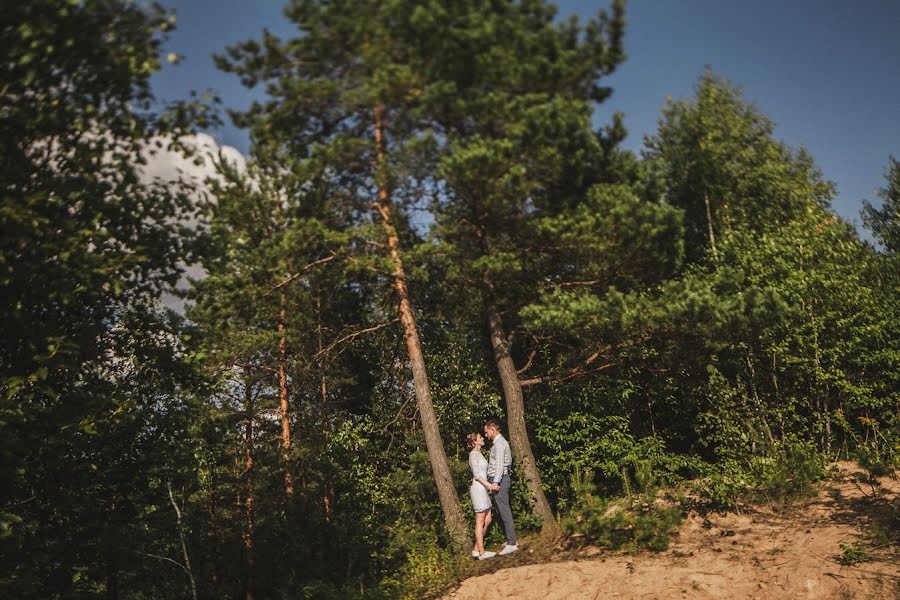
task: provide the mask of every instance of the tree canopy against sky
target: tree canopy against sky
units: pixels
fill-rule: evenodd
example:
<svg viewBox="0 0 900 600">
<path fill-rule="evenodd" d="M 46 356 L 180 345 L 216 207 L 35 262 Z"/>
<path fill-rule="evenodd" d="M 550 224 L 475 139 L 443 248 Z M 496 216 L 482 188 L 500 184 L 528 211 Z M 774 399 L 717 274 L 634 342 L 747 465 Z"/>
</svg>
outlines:
<svg viewBox="0 0 900 600">
<path fill-rule="evenodd" d="M 215 158 L 217 177 L 202 191 L 182 182 L 144 180 L 138 167 L 155 140 L 176 149 L 192 127 L 207 127 L 208 109 L 197 103 L 157 106 L 147 88 L 172 19 L 154 9 L 112 0 L 42 1 L 4 12 L 3 136 L 0 275 L 7 295 L 0 366 L 3 495 L 0 510 L 0 591 L 9 597 L 264 597 L 302 593 L 319 597 L 418 598 L 437 593 L 460 572 L 470 520 L 463 438 L 490 416 L 502 416 L 517 447 L 513 499 L 521 533 L 554 532 L 546 516 L 593 528 L 599 499 L 652 506 L 657 484 L 688 486 L 711 507 L 726 509 L 755 494 L 793 494 L 819 478 L 825 460 L 853 458 L 872 476 L 898 467 L 900 365 L 895 220 L 897 162 L 889 157 L 878 203 L 863 214 L 880 246 L 869 244 L 828 206 L 833 190 L 810 156 L 777 140 L 770 119 L 729 82 L 707 70 L 687 100 L 669 100 L 642 154 L 623 149 L 623 120 L 592 124 L 593 102 L 608 99 L 607 77 L 620 66 L 623 21 L 620 4 L 583 26 L 555 22 L 545 2 L 293 2 L 290 11 L 300 34 L 251 40 L 226 50 L 220 65 L 249 82 L 266 83 L 272 96 L 233 117 L 254 139 L 245 168 Z M 160 299 L 191 260 L 199 260 L 206 276 L 188 284 L 186 318 L 160 309 Z M 626 522 L 605 524 L 631 540 L 635 529 Z M 434 217 L 413 226 L 413 215 L 424 208 Z M 651 537 L 664 547 L 668 530 Z"/>
<path fill-rule="evenodd" d="M 879 184 L 885 155 L 899 154 L 894 141 L 900 137 L 900 120 L 891 99 L 900 94 L 900 82 L 883 74 L 893 72 L 892 59 L 900 50 L 893 28 L 900 10 L 892 0 L 871 0 L 861 12 L 848 5 L 810 0 L 797 0 L 785 5 L 769 2 L 738 2 L 712 3 L 705 0 L 689 0 L 675 4 L 635 0 L 628 4 L 629 22 L 624 42 L 628 60 L 607 81 L 616 92 L 595 113 L 595 128 L 604 125 L 615 112 L 623 112 L 629 134 L 623 145 L 633 151 L 640 151 L 643 135 L 654 133 L 659 113 L 667 97 L 682 98 L 690 96 L 693 82 L 706 66 L 743 86 L 749 99 L 775 122 L 775 136 L 794 147 L 805 146 L 837 187 L 834 210 L 846 220 L 857 220 L 861 198 L 871 198 Z M 177 11 L 179 26 L 167 48 L 186 57 L 180 68 L 163 70 L 154 77 L 154 90 L 163 98 L 184 98 L 191 89 L 216 88 L 229 107 L 244 108 L 255 95 L 214 67 L 210 55 L 264 27 L 278 35 L 290 34 L 293 26 L 282 16 L 283 3 L 274 1 L 251 6 L 235 0 L 167 0 L 163 3 Z M 560 22 L 577 14 L 583 23 L 609 4 L 600 0 L 563 0 L 556 3 Z M 247 134 L 230 126 L 215 131 L 220 142 L 247 151 Z M 826 94 L 816 92 L 833 86 L 836 81 L 842 82 Z M 848 42 L 836 45 L 837 37 Z"/>
</svg>

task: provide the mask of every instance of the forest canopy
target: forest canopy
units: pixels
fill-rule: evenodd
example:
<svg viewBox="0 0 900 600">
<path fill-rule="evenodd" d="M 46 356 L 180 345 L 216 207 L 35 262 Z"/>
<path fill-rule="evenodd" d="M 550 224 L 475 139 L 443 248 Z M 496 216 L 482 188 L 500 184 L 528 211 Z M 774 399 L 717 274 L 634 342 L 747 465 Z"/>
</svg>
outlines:
<svg viewBox="0 0 900 600">
<path fill-rule="evenodd" d="M 775 139 L 773 123 L 731 83 L 709 70 L 699 74 L 692 96 L 668 101 L 639 154 L 626 150 L 622 115 L 596 129 L 591 116 L 612 91 L 606 80 L 625 60 L 625 2 L 615 0 L 588 22 L 561 20 L 545 1 L 445 2 L 291 0 L 284 9 L 297 34 L 283 39 L 268 32 L 220 50 L 217 66 L 267 94 L 246 110 L 228 114 L 253 140 L 244 168 L 217 157 L 191 155 L 189 136 L 220 122 L 213 97 L 161 103 L 150 90 L 174 16 L 124 0 L 35 0 L 7 4 L 2 21 L 0 276 L 4 338 L 0 354 L 0 592 L 5 597 L 423 597 L 440 588 L 472 543 L 465 436 L 498 417 L 514 454 L 513 511 L 522 534 L 553 535 L 590 492 L 609 498 L 651 486 L 694 482 L 705 501 L 726 509 L 754 490 L 805 484 L 823 461 L 849 457 L 879 473 L 898 467 L 900 388 L 900 166 L 889 156 L 878 204 L 863 204 L 868 239 L 829 208 L 835 190 L 809 153 Z M 206 182 L 148 180 L 141 172 L 149 148 L 213 161 L 217 175 Z M 164 308 L 162 293 L 179 293 L 187 303 L 183 314 Z M 189 264 L 204 274 L 185 284 Z"/>
</svg>

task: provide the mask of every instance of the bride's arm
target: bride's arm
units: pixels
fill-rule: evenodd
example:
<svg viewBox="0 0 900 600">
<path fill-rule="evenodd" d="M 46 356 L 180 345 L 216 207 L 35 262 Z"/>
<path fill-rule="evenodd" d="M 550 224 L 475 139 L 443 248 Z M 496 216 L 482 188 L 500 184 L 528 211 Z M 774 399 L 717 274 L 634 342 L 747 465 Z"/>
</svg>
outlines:
<svg viewBox="0 0 900 600">
<path fill-rule="evenodd" d="M 479 477 L 478 468 L 478 462 L 475 458 L 473 451 L 469 456 L 469 464 L 473 474 L 473 478 L 483 486 L 490 492 L 491 490 L 491 486 L 489 482 L 484 478 Z"/>
</svg>

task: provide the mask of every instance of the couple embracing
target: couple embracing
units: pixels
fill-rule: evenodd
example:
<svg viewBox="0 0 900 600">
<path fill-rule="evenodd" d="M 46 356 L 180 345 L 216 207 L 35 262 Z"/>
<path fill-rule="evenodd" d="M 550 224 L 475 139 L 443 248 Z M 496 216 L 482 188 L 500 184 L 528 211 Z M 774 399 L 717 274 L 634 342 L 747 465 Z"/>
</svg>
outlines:
<svg viewBox="0 0 900 600">
<path fill-rule="evenodd" d="M 465 440 L 469 453 L 469 464 L 473 477 L 470 494 L 475 515 L 475 546 L 472 552 L 473 558 L 484 560 L 498 555 L 508 555 L 518 550 L 516 536 L 509 502 L 510 484 L 510 467 L 513 460 L 509 444 L 500 432 L 500 423 L 492 418 L 484 424 L 484 436 L 491 440 L 490 459 L 486 460 L 481 451 L 485 441 L 481 434 L 477 432 L 470 433 Z M 503 524 L 506 537 L 506 545 L 498 552 L 487 552 L 484 548 L 484 540 L 488 527 L 492 521 L 492 503 L 490 494 L 493 494 L 499 516 Z"/>
</svg>

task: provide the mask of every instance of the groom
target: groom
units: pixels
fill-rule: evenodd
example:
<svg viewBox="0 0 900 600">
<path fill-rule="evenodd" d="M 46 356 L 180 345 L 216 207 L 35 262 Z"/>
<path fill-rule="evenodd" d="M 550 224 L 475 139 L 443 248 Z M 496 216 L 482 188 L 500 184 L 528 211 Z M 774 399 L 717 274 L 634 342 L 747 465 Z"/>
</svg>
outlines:
<svg viewBox="0 0 900 600">
<path fill-rule="evenodd" d="M 510 469 L 512 458 L 509 444 L 500 432 L 500 424 L 496 419 L 490 419 L 484 425 L 485 436 L 492 441 L 487 472 L 488 478 L 491 483 L 491 489 L 494 493 L 498 512 L 503 524 L 507 542 L 505 546 L 498 554 L 503 555 L 510 554 L 518 550 L 513 520 L 509 502 L 510 484 Z"/>
</svg>

